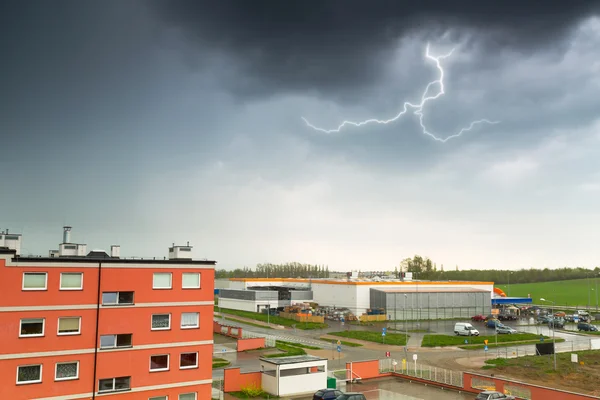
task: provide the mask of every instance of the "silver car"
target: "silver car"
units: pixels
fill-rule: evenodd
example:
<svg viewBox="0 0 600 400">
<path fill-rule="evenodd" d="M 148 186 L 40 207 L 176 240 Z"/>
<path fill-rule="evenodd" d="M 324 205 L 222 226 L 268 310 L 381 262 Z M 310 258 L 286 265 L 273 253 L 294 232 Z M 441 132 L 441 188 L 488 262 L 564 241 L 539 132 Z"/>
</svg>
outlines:
<svg viewBox="0 0 600 400">
<path fill-rule="evenodd" d="M 518 333 L 516 332 L 518 331 L 513 328 L 506 326 L 499 326 L 496 328 L 496 332 L 499 334 L 511 334 Z"/>
<path fill-rule="evenodd" d="M 515 396 L 506 395 L 502 393 L 495 391 L 484 391 L 479 394 L 476 398 L 476 400 L 515 400 Z"/>
</svg>

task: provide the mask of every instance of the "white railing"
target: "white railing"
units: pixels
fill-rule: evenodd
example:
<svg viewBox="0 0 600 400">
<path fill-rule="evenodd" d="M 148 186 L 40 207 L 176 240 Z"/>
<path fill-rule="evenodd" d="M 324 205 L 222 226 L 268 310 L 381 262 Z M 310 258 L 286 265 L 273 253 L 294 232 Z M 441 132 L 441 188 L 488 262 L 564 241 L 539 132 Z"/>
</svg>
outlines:
<svg viewBox="0 0 600 400">
<path fill-rule="evenodd" d="M 265 340 L 265 346 L 268 347 L 275 347 L 276 343 L 276 338 L 273 336 L 265 334 L 253 332 L 249 331 L 245 329 L 242 329 L 242 338 L 264 338 Z"/>
<path fill-rule="evenodd" d="M 212 386 L 211 399 L 216 400 L 223 400 L 224 396 L 224 379 L 222 378 L 217 379 L 213 378 L 212 382 Z"/>
<path fill-rule="evenodd" d="M 394 366 L 394 360 L 388 358 L 379 360 L 380 364 L 380 372 L 395 372 L 406 376 L 418 378 L 424 380 L 461 388 L 463 387 L 463 372 L 436 367 L 412 361 L 408 361 L 404 363 L 399 362 Z"/>
</svg>

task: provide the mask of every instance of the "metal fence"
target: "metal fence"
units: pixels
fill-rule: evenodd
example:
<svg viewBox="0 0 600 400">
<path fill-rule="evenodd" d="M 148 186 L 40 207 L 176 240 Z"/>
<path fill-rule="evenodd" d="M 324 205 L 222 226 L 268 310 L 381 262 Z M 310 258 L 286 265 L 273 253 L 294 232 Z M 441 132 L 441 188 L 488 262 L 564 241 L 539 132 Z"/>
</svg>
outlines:
<svg viewBox="0 0 600 400">
<path fill-rule="evenodd" d="M 474 352 L 473 356 L 484 356 L 489 359 L 496 358 L 514 358 L 526 356 L 538 355 L 535 345 L 522 345 L 518 346 L 512 346 L 491 348 L 487 351 L 481 350 Z M 594 350 L 600 349 L 600 338 L 583 338 L 583 337 L 571 341 L 559 342 L 555 343 L 555 349 L 556 353 L 562 353 L 579 351 Z M 493 345 L 494 343 L 490 341 L 489 345 Z"/>
<path fill-rule="evenodd" d="M 217 379 L 213 378 L 212 383 L 212 388 L 211 399 L 214 400 L 223 400 L 224 396 L 224 379 L 222 378 Z"/>
<path fill-rule="evenodd" d="M 265 340 L 265 346 L 268 347 L 275 347 L 276 343 L 276 338 L 273 336 L 265 334 L 253 332 L 249 331 L 245 329 L 242 329 L 242 338 L 264 338 Z"/>
<path fill-rule="evenodd" d="M 456 371 L 432 366 L 412 361 L 402 362 L 397 362 L 389 358 L 379 360 L 379 373 L 390 372 L 395 372 L 400 374 L 425 380 L 444 384 L 461 388 L 463 387 L 463 375 L 462 371 Z"/>
</svg>

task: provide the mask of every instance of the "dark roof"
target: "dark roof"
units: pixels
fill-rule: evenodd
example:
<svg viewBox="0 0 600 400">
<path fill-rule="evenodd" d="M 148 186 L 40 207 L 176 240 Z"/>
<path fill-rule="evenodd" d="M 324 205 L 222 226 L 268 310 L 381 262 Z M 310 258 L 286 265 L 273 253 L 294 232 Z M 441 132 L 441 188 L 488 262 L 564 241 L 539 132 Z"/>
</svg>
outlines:
<svg viewBox="0 0 600 400">
<path fill-rule="evenodd" d="M 113 258 L 106 253 L 107 252 L 101 251 L 92 251 L 87 254 L 86 258 Z"/>
<path fill-rule="evenodd" d="M 144 264 L 166 264 L 179 265 L 183 264 L 206 265 L 216 265 L 217 261 L 210 260 L 171 259 L 151 258 L 111 258 L 113 257 L 104 258 L 81 256 L 57 257 L 24 257 L 16 256 L 16 251 L 14 250 L 0 248 L 0 254 L 12 254 L 12 262 L 25 262 L 32 263 L 41 262 L 64 263 L 76 263 L 102 261 L 103 263 Z M 94 254 L 98 252 L 90 252 Z"/>
</svg>

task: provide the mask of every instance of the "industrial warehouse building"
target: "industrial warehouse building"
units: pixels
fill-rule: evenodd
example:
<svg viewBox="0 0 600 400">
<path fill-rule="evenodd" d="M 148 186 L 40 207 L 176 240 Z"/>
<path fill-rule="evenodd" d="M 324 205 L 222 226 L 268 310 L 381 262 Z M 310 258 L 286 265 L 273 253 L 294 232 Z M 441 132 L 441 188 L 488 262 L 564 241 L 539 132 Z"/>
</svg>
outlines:
<svg viewBox="0 0 600 400">
<path fill-rule="evenodd" d="M 269 306 L 275 308 L 275 294 L 277 294 L 277 307 L 282 307 L 299 302 L 311 301 L 323 306 L 348 309 L 357 316 L 366 313 L 368 309 L 383 308 L 388 318 L 396 320 L 415 319 L 465 318 L 477 314 L 488 315 L 491 311 L 491 301 L 494 291 L 493 282 L 439 281 L 390 280 L 330 279 L 253 278 L 252 278 L 231 278 L 233 279 L 217 281 L 216 287 L 220 287 L 219 302 L 221 307 L 251 311 L 258 311 Z M 285 297 L 282 293 L 289 293 L 289 298 Z M 264 294 L 270 290 L 274 294 Z M 292 296 L 298 296 L 296 301 Z"/>
</svg>

